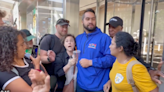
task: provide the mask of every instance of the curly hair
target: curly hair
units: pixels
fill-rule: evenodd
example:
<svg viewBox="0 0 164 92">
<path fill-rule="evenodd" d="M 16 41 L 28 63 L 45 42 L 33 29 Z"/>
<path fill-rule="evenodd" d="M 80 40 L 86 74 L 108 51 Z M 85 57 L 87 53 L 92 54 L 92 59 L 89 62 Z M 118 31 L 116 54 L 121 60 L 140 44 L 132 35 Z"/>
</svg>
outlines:
<svg viewBox="0 0 164 92">
<path fill-rule="evenodd" d="M 14 61 L 14 57 L 17 56 L 17 49 L 18 35 L 21 35 L 25 40 L 25 37 L 24 32 L 23 34 L 20 30 L 19 32 L 18 30 L 8 26 L 1 26 L 0 29 L 0 71 L 11 71 L 12 67 L 13 67 L 12 65 Z"/>
<path fill-rule="evenodd" d="M 6 12 L 2 10 L 0 10 L 0 17 L 2 18 L 6 16 Z"/>
</svg>

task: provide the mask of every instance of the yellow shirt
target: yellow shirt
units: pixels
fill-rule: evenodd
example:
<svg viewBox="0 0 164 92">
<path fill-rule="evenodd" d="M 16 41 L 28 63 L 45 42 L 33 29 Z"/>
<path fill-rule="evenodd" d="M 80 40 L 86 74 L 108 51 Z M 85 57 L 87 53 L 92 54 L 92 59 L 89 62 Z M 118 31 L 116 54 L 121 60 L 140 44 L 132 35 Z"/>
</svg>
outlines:
<svg viewBox="0 0 164 92">
<path fill-rule="evenodd" d="M 125 64 L 123 64 L 119 63 L 116 59 L 116 61 L 113 65 L 113 67 L 110 73 L 110 79 L 112 82 L 112 92 L 133 92 L 132 87 L 129 83 L 128 85 L 126 74 L 126 68 L 129 63 L 130 62 L 134 61 L 137 59 L 133 57 Z M 139 90 L 141 92 L 149 92 L 155 89 L 157 86 L 151 79 L 151 78 L 146 68 L 144 68 L 146 67 L 140 64 L 137 64 L 133 66 L 132 70 L 133 78 L 135 82 L 135 84 Z"/>
</svg>

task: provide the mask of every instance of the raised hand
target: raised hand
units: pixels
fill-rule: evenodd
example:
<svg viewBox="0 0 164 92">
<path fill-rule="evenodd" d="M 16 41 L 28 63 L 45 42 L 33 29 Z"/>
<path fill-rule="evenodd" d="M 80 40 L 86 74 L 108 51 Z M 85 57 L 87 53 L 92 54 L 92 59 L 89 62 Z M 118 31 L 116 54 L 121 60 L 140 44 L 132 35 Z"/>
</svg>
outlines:
<svg viewBox="0 0 164 92">
<path fill-rule="evenodd" d="M 48 50 L 48 54 L 47 52 L 48 56 L 48 57 L 50 61 L 50 62 L 54 62 L 55 60 L 56 55 L 54 51 L 50 50 Z"/>
</svg>

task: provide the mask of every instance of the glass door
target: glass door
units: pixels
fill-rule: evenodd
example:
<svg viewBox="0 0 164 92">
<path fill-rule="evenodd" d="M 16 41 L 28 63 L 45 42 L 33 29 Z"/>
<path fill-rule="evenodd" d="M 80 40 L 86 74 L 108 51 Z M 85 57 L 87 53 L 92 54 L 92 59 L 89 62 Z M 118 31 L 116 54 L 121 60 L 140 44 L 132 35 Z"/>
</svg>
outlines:
<svg viewBox="0 0 164 92">
<path fill-rule="evenodd" d="M 164 36 L 163 38 L 164 30 L 164 16 L 163 18 L 164 12 L 164 0 L 145 0 L 144 9 L 142 6 L 142 1 L 144 0 L 108 0 L 107 9 L 107 16 L 106 21 L 108 22 L 110 18 L 114 16 L 118 16 L 122 18 L 124 23 L 123 26 L 123 31 L 128 32 L 133 36 L 136 41 L 138 41 L 139 40 L 140 24 L 143 23 L 143 29 L 142 40 L 141 49 L 142 47 L 141 56 L 143 57 L 144 61 L 150 64 L 154 67 L 155 67 L 156 69 L 157 65 L 161 59 L 163 48 L 163 44 Z M 143 21 L 141 21 L 141 10 L 144 10 L 143 19 Z M 108 26 L 106 26 L 106 34 L 108 34 Z"/>
</svg>

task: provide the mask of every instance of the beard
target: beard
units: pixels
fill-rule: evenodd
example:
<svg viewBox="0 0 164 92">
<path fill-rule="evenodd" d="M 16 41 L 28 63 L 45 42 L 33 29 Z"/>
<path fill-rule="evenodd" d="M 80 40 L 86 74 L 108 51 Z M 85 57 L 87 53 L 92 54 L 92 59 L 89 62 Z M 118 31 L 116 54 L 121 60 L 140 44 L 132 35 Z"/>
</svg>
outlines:
<svg viewBox="0 0 164 92">
<path fill-rule="evenodd" d="M 92 27 L 94 28 L 89 28 L 89 27 L 83 24 L 83 26 L 86 30 L 90 32 L 94 32 L 96 28 L 96 26 Z"/>
</svg>

